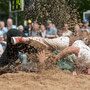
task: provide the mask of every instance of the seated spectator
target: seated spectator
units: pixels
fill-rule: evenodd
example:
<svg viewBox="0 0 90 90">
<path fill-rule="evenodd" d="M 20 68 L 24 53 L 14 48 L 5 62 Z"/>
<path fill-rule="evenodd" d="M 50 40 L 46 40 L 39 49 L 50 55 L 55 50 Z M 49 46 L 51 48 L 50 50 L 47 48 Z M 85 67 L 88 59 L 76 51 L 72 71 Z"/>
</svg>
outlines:
<svg viewBox="0 0 90 90">
<path fill-rule="evenodd" d="M 4 51 L 2 45 L 0 43 L 0 58 L 1 56 L 2 55 Z"/>
<path fill-rule="evenodd" d="M 72 33 L 69 29 L 68 24 L 64 24 L 64 30 L 62 36 L 66 36 L 70 37 L 72 34 Z"/>
<path fill-rule="evenodd" d="M 80 28 L 78 24 L 76 24 L 74 28 L 74 34 L 75 36 L 79 36 L 80 32 Z"/>
<path fill-rule="evenodd" d="M 33 26 L 32 33 L 31 31 L 31 36 L 40 36 L 40 31 L 38 23 L 34 23 Z"/>
<path fill-rule="evenodd" d="M 52 24 L 52 27 L 55 28 L 56 28 L 55 24 Z"/>
<path fill-rule="evenodd" d="M 24 28 L 24 31 L 23 31 L 26 36 L 31 36 L 32 28 L 32 21 L 30 20 L 28 20 L 28 24 L 27 27 Z"/>
<path fill-rule="evenodd" d="M 84 27 L 83 26 L 83 23 L 79 23 L 80 28 Z"/>
<path fill-rule="evenodd" d="M 13 26 L 13 21 L 10 17 L 7 21 L 7 28 L 8 30 L 14 28 L 12 29 L 17 29 L 17 28 L 14 24 Z"/>
<path fill-rule="evenodd" d="M 57 29 L 54 27 L 53 26 L 51 22 L 50 22 L 48 23 L 47 24 L 47 28 L 46 35 L 47 33 L 46 37 L 49 38 L 55 38 L 57 35 Z"/>
<path fill-rule="evenodd" d="M 4 41 L 4 39 L 3 35 L 0 35 L 0 44 L 2 45 L 3 49 L 4 51 L 7 45 L 7 43 L 8 42 Z"/>
<path fill-rule="evenodd" d="M 86 18 L 86 21 L 85 19 L 83 23 L 84 23 L 83 29 L 82 27 L 82 31 L 86 30 L 89 34 L 90 32 L 89 22 Z"/>
<path fill-rule="evenodd" d="M 41 25 L 40 27 L 41 33 L 41 37 L 44 37 L 45 39 L 46 34 L 46 30 L 44 25 Z"/>
<path fill-rule="evenodd" d="M 19 25 L 18 27 L 18 31 L 19 29 L 22 33 L 23 32 L 23 28 L 24 29 L 22 25 Z"/>
<path fill-rule="evenodd" d="M 6 42 L 4 40 L 3 35 L 0 35 L 0 58 L 3 53 L 6 47 Z"/>
<path fill-rule="evenodd" d="M 63 30 L 63 29 L 59 27 L 58 29 L 58 33 L 57 33 L 59 37 L 62 36 Z"/>
<path fill-rule="evenodd" d="M 2 35 L 6 36 L 7 31 L 8 31 L 6 27 L 5 28 L 5 23 L 2 21 L 1 20 L 0 27 L 0 35 Z"/>
</svg>

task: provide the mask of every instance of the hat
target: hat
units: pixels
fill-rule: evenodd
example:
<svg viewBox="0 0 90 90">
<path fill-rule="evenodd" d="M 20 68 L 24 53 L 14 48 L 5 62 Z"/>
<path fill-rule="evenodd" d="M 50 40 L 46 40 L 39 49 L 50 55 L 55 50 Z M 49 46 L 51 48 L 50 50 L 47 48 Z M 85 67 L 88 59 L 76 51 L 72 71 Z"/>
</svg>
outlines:
<svg viewBox="0 0 90 90">
<path fill-rule="evenodd" d="M 32 22 L 29 18 L 28 23 L 32 23 Z"/>
<path fill-rule="evenodd" d="M 82 22 L 87 23 L 89 22 L 88 19 L 86 19 Z"/>
</svg>

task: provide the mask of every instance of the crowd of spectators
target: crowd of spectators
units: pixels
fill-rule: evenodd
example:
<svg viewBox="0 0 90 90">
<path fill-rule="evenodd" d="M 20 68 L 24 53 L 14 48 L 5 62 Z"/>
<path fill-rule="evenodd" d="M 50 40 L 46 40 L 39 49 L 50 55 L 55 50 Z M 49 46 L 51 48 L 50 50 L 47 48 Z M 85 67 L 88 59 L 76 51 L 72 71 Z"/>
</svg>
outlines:
<svg viewBox="0 0 90 90">
<path fill-rule="evenodd" d="M 26 27 L 22 25 L 19 25 L 18 27 L 15 25 L 13 25 L 13 20 L 10 18 L 8 18 L 6 24 L 4 21 L 0 21 L 0 56 L 1 56 L 5 49 L 7 44 L 7 32 L 12 28 L 14 28 L 21 31 L 22 32 L 27 36 L 34 37 L 34 36 L 46 38 L 52 38 L 50 39 L 55 38 L 62 36 L 69 37 L 72 35 L 77 36 L 78 36 L 82 34 L 83 37 L 90 34 L 89 20 L 88 22 L 88 20 L 84 20 L 84 23 L 83 21 L 82 25 L 77 24 L 74 26 L 74 30 L 69 30 L 69 24 L 66 23 L 62 26 L 64 27 L 55 27 L 57 26 L 53 23 L 51 22 L 53 21 L 47 21 L 46 25 L 41 24 L 40 26 L 37 22 L 33 22 L 30 20 L 27 21 L 27 25 Z M 84 41 L 86 38 L 83 38 Z"/>
</svg>

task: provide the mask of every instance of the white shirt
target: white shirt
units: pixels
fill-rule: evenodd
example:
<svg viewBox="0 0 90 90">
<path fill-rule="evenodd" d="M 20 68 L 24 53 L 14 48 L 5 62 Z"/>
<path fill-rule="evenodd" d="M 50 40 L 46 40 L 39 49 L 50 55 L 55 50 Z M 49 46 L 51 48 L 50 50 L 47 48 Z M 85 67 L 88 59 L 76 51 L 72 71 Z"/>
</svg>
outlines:
<svg viewBox="0 0 90 90">
<path fill-rule="evenodd" d="M 46 35 L 46 31 L 42 32 L 41 33 L 42 37 L 45 37 Z"/>
<path fill-rule="evenodd" d="M 67 33 L 64 33 L 61 35 L 67 37 L 71 35 L 72 33 L 69 29 Z"/>
<path fill-rule="evenodd" d="M 81 60 L 84 59 L 86 60 L 82 62 L 81 64 L 81 66 L 83 62 L 84 65 L 84 63 L 88 64 L 86 63 L 90 63 L 90 48 L 86 45 L 85 44 L 83 41 L 79 40 L 78 40 L 74 42 L 73 45 L 74 46 L 81 48 L 80 49 L 79 53 L 77 58 L 81 58 Z"/>
</svg>

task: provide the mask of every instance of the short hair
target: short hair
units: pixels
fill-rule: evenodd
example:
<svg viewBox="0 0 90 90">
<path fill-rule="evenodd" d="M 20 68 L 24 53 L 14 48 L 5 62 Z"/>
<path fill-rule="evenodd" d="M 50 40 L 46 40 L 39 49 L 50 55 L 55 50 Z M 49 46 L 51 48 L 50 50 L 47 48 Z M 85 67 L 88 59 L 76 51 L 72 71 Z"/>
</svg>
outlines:
<svg viewBox="0 0 90 90">
<path fill-rule="evenodd" d="M 1 21 L 1 24 L 5 25 L 4 21 Z"/>
<path fill-rule="evenodd" d="M 58 32 L 59 30 L 63 30 L 63 28 L 61 27 L 57 27 Z"/>
<path fill-rule="evenodd" d="M 21 24 L 20 26 L 19 24 L 18 29 L 20 28 L 24 29 L 24 28 Z"/>
</svg>

